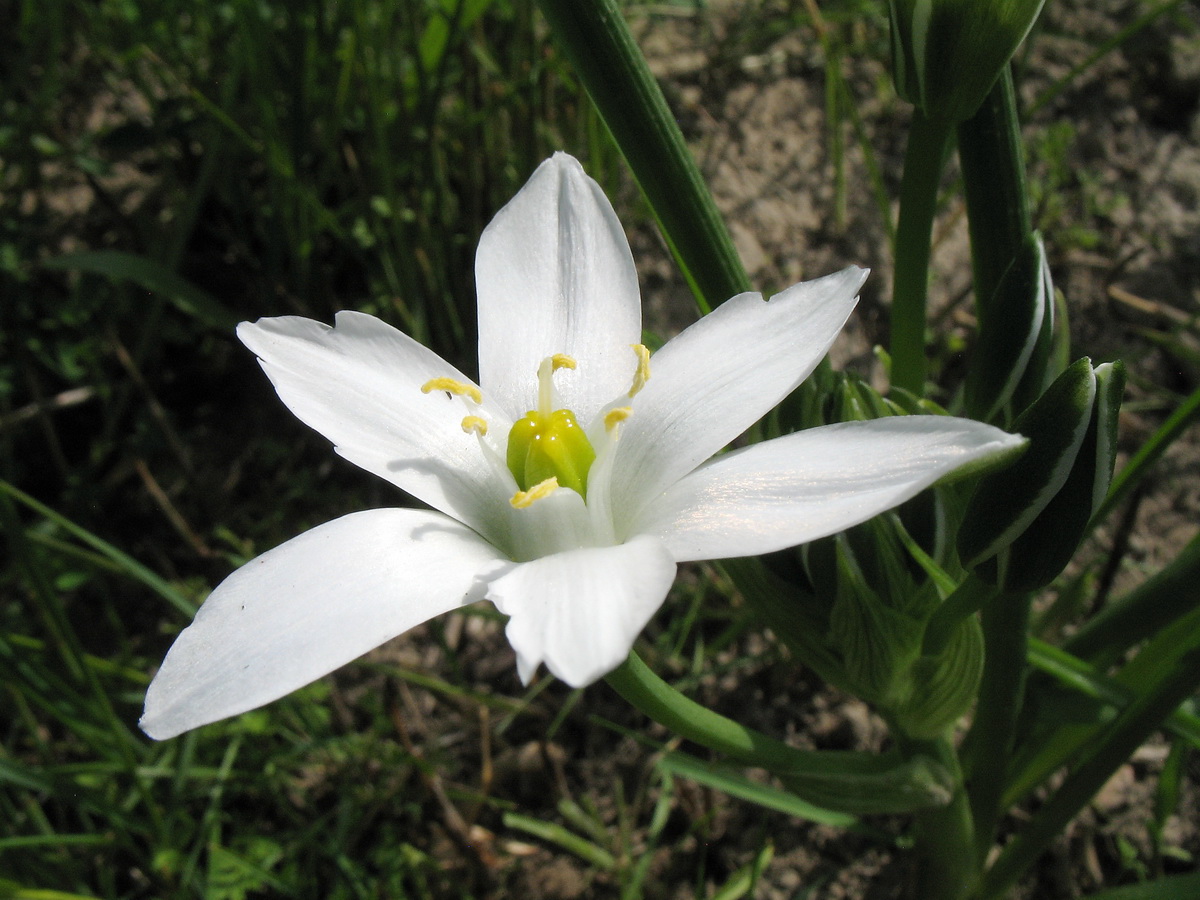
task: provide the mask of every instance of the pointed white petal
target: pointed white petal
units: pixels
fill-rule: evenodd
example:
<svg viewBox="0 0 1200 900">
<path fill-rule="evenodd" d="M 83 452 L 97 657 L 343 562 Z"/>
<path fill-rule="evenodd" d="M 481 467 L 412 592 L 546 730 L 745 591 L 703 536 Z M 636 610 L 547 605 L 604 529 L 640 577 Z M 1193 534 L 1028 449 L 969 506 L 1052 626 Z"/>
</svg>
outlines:
<svg viewBox="0 0 1200 900">
<path fill-rule="evenodd" d="M 853 267 L 820 279 L 798 284 L 764 302 L 758 294 L 744 294 L 731 299 L 672 339 L 650 360 L 651 377 L 645 388 L 633 398 L 633 414 L 623 425 L 613 478 L 615 511 L 626 519 L 617 523 L 619 532 L 642 506 L 730 442 L 796 388 L 825 355 L 850 314 L 867 271 Z"/>
<path fill-rule="evenodd" d="M 420 387 L 435 377 L 448 377 L 469 384 L 469 379 L 421 344 L 375 317 L 351 311 L 337 313 L 335 328 L 299 317 L 268 318 L 238 326 L 238 337 L 257 355 L 284 403 L 297 417 L 333 442 L 340 456 L 389 481 L 432 506 L 475 527 L 490 538 L 497 539 L 495 523 L 503 520 L 503 507 L 511 493 L 510 485 L 497 479 L 495 467 L 488 464 L 474 434 L 464 434 L 460 422 L 471 411 L 463 400 L 440 391 L 423 394 Z M 488 420 L 492 430 L 504 435 L 511 423 L 501 410 L 486 399 L 477 414 Z"/>
<path fill-rule="evenodd" d="M 637 635 L 664 601 L 675 574 L 675 563 L 660 541 L 642 535 L 623 545 L 567 551 L 518 565 L 491 583 L 487 595 L 501 611 L 511 617 L 506 633 L 517 655 L 519 676 L 527 683 L 542 661 L 553 674 L 574 688 L 588 685 L 618 666 L 626 658 Z"/>
<path fill-rule="evenodd" d="M 574 158 L 560 152 L 539 166 L 527 184 L 495 217 L 482 234 L 476 258 L 481 386 L 516 419 L 536 405 L 536 373 L 541 359 L 559 352 L 575 357 L 579 368 L 556 372 L 555 381 L 564 408 L 572 409 L 583 423 L 589 421 L 604 404 L 631 385 L 636 359 L 629 346 L 641 341 L 640 297 L 633 260 L 624 232 L 603 192 Z"/>
<path fill-rule="evenodd" d="M 1017 449 L 1024 439 L 975 421 L 941 416 L 900 416 L 814 428 L 729 453 L 681 480 L 646 509 L 635 530 L 661 537 L 677 561 L 758 555 L 810 541 L 849 528 L 910 498 L 963 465 Z"/>
<path fill-rule="evenodd" d="M 308 683 L 432 617 L 483 597 L 485 587 L 479 573 L 497 563 L 499 553 L 469 529 L 439 514 L 418 510 L 380 509 L 351 514 L 308 531 L 244 565 L 219 585 L 200 608 L 193 623 L 178 636 L 149 688 L 140 727 L 153 738 L 160 739 L 261 706 Z"/>
</svg>

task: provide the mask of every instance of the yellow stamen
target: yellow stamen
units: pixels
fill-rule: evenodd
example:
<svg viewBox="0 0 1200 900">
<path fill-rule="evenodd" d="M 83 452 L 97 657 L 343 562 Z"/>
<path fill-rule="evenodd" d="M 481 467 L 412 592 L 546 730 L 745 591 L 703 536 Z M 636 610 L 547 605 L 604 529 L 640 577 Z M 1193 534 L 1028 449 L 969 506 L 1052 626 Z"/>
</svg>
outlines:
<svg viewBox="0 0 1200 900">
<path fill-rule="evenodd" d="M 606 413 L 604 419 L 604 424 L 606 431 L 611 431 L 620 423 L 627 419 L 632 414 L 632 407 L 626 407 L 615 408 Z"/>
<path fill-rule="evenodd" d="M 468 434 L 473 433 L 480 435 L 486 435 L 487 431 L 487 422 L 482 417 L 470 415 L 463 419 L 461 425 L 463 432 Z"/>
<path fill-rule="evenodd" d="M 443 376 L 431 379 L 421 387 L 421 391 L 427 394 L 433 391 L 445 391 L 455 395 L 468 397 L 478 404 L 482 402 L 482 393 L 475 385 L 458 381 L 452 378 Z"/>
<path fill-rule="evenodd" d="M 551 356 L 552 370 L 556 371 L 564 368 L 573 370 L 577 368 L 576 360 L 570 356 L 562 353 L 558 353 Z"/>
<path fill-rule="evenodd" d="M 643 344 L 631 345 L 637 356 L 638 360 L 633 383 L 627 395 L 631 398 L 641 391 L 650 378 L 650 350 Z"/>
<path fill-rule="evenodd" d="M 521 509 L 528 508 L 532 503 L 549 495 L 558 489 L 559 485 L 556 477 L 550 477 L 533 486 L 527 491 L 519 491 L 511 498 L 510 503 L 514 508 Z"/>
</svg>

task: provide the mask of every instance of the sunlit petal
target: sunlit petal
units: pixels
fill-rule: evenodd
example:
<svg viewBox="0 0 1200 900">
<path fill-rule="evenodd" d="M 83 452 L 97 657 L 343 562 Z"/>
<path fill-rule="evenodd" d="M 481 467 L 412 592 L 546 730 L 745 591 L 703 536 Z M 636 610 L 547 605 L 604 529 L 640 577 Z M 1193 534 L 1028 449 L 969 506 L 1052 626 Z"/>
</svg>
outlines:
<svg viewBox="0 0 1200 900">
<path fill-rule="evenodd" d="M 647 508 L 635 528 L 661 538 L 678 561 L 746 556 L 770 552 L 836 533 L 902 503 L 963 465 L 1017 450 L 1024 440 L 971 420 L 938 416 L 902 416 L 813 428 L 727 454 L 681 480 Z"/>
<path fill-rule="evenodd" d="M 664 600 L 675 575 L 675 562 L 659 540 L 642 536 L 620 546 L 578 549 L 550 555 L 517 566 L 491 583 L 487 596 L 503 612 L 511 617 L 505 633 L 518 656 L 518 670 L 526 683 L 543 661 L 553 674 L 574 688 L 588 685 L 616 667 L 627 657 L 635 638 Z"/>
<path fill-rule="evenodd" d="M 498 561 L 498 553 L 471 530 L 435 512 L 382 509 L 350 514 L 306 532 L 239 568 L 215 589 L 174 644 L 148 690 L 141 728 L 154 738 L 165 739 L 189 729 L 261 706 L 310 682 L 434 616 L 482 598 L 485 589 L 479 574 Z"/>
<path fill-rule="evenodd" d="M 296 416 L 333 442 L 339 455 L 497 540 L 492 523 L 498 521 L 512 489 L 497 482 L 495 465 L 489 465 L 475 435 L 463 433 L 462 420 L 471 410 L 464 400 L 436 390 L 425 394 L 420 388 L 432 379 L 446 377 L 469 384 L 465 376 L 424 346 L 373 316 L 347 311 L 338 313 L 335 328 L 301 317 L 268 318 L 238 326 L 238 337 L 257 355 L 281 398 Z M 510 423 L 501 409 L 486 397 L 477 413 L 492 424 L 492 431 L 505 434 Z"/>
<path fill-rule="evenodd" d="M 765 302 L 756 294 L 743 294 L 728 301 L 666 344 L 651 360 L 651 377 L 644 390 L 634 398 L 634 413 L 623 425 L 620 450 L 614 462 L 614 507 L 632 517 L 646 503 L 734 439 L 799 385 L 827 352 L 853 308 L 867 270 L 850 268 L 831 276 L 795 285 Z"/>
<path fill-rule="evenodd" d="M 520 192 L 496 215 L 481 237 L 476 259 L 481 386 L 516 419 L 535 406 L 537 368 L 542 359 L 560 352 L 576 358 L 578 368 L 556 374 L 555 383 L 564 407 L 574 410 L 580 421 L 589 421 L 603 405 L 629 386 L 636 362 L 630 347 L 641 340 L 640 296 L 632 256 L 621 225 L 603 192 L 572 157 L 559 153 L 541 165 Z"/>
</svg>

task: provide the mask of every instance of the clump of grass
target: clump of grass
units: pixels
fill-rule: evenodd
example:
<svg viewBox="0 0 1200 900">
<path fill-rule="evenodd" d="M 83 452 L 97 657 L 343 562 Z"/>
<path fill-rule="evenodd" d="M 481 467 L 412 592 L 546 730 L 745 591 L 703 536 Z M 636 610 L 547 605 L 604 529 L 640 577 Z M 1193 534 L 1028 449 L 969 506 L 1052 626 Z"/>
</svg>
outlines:
<svg viewBox="0 0 1200 900">
<path fill-rule="evenodd" d="M 7 77 L 0 86 L 0 295 L 0 463 L 8 480 L 0 496 L 5 551 L 0 618 L 0 873 L 0 892 L 39 888 L 94 897 L 426 896 L 473 890 L 432 853 L 421 773 L 428 763 L 397 744 L 390 726 L 360 729 L 330 713 L 322 684 L 274 709 L 165 745 L 151 744 L 135 728 L 149 673 L 212 585 L 240 561 L 335 513 L 386 501 L 280 410 L 252 360 L 232 339 L 237 320 L 293 312 L 323 319 L 346 307 L 377 313 L 453 360 L 474 358 L 473 254 L 480 229 L 543 157 L 564 143 L 612 158 L 599 124 L 541 33 L 528 0 L 389 0 L 368 5 L 233 1 L 198 5 L 162 0 L 151 4 L 27 4 L 0 42 Z"/>
</svg>

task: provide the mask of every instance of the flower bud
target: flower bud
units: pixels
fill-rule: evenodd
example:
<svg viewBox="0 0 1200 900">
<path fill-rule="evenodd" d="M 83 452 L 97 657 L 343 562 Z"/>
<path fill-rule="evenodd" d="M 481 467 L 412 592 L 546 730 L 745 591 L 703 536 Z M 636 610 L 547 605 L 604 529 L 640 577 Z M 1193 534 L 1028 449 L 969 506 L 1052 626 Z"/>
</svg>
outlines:
<svg viewBox="0 0 1200 900">
<path fill-rule="evenodd" d="M 894 82 L 900 95 L 920 109 L 927 118 L 957 122 L 972 116 L 1039 15 L 1044 0 L 890 0 Z"/>
<path fill-rule="evenodd" d="M 965 385 L 965 403 L 972 416 L 983 421 L 1007 420 L 1009 411 L 1020 412 L 1022 399 L 1028 402 L 1034 397 L 1021 398 L 1021 388 L 1035 387 L 1033 397 L 1039 396 L 1057 373 L 1049 370 L 1055 326 L 1055 296 L 1044 247 L 1040 237 L 1034 232 L 1027 240 L 1002 277 L 991 298 L 982 298 L 979 314 L 980 324 L 979 341 Z"/>
<path fill-rule="evenodd" d="M 983 477 L 969 503 L 958 535 L 958 549 L 964 564 L 984 579 L 1011 591 L 1031 591 L 1046 585 L 1061 572 L 1074 553 L 1087 528 L 1087 524 L 1107 493 L 1114 465 L 1117 418 L 1124 384 L 1124 367 L 1118 362 L 1094 367 L 1086 357 L 1071 366 L 1014 422 L 1014 429 L 1029 438 L 1029 450 L 1009 468 Z"/>
</svg>

